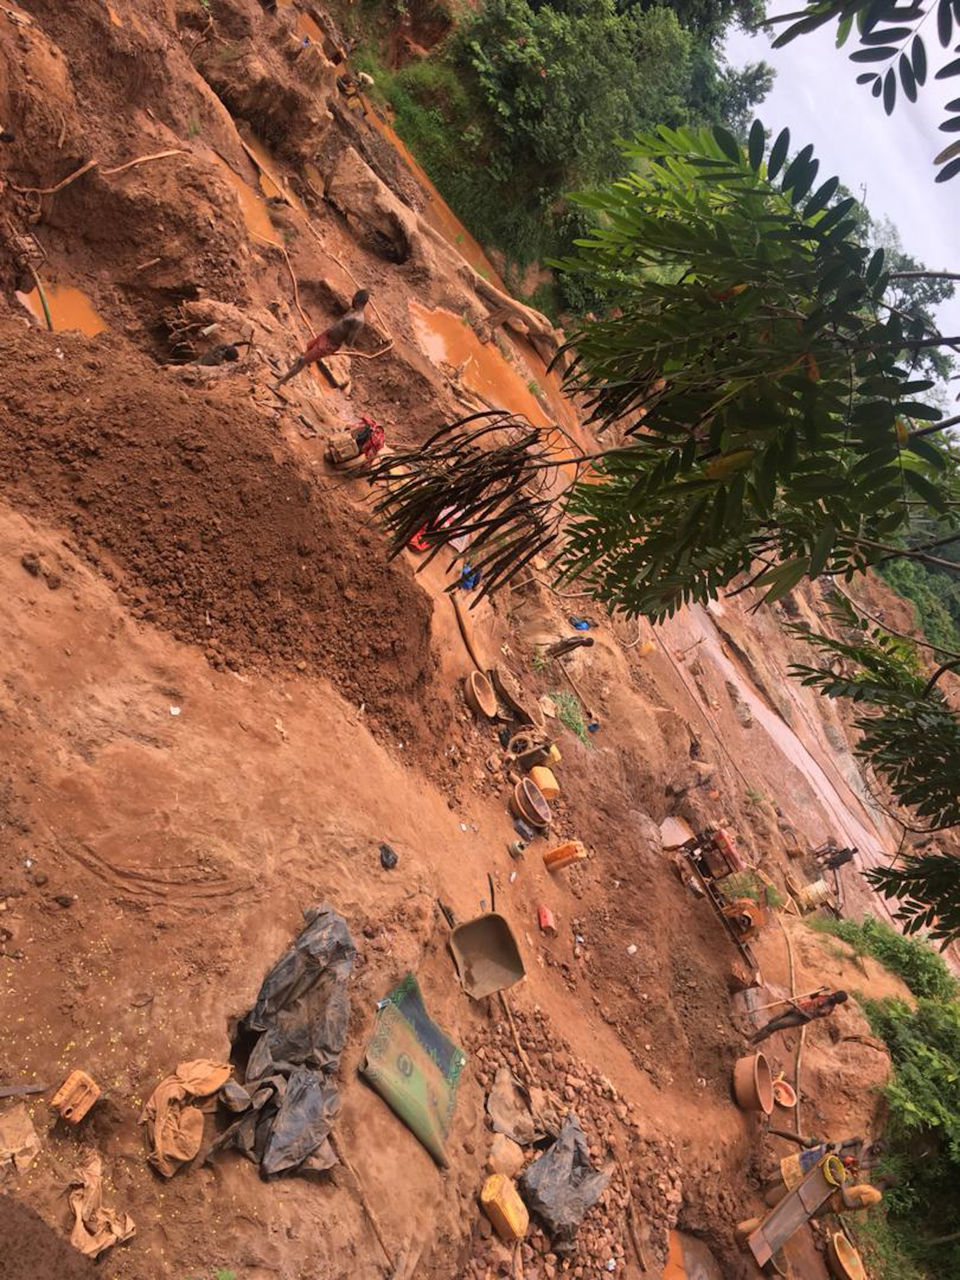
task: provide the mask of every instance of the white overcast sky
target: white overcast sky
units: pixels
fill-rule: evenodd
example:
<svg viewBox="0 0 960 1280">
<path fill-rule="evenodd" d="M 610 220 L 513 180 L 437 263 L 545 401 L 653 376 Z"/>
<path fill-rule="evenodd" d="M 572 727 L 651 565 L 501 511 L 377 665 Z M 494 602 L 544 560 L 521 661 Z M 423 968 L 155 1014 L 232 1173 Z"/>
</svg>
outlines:
<svg viewBox="0 0 960 1280">
<path fill-rule="evenodd" d="M 727 58 L 736 67 L 763 59 L 777 71 L 774 89 L 757 111 L 765 126 L 776 135 L 784 126 L 790 129 L 792 153 L 811 142 L 821 165 L 817 182 L 835 174 L 857 197 L 866 186 L 865 202 L 873 218 L 888 217 L 899 230 L 904 249 L 932 269 L 960 270 L 960 175 L 946 184 L 936 184 L 933 157 L 956 137 L 939 131 L 944 102 L 960 95 L 960 77 L 943 82 L 933 80 L 933 72 L 956 54 L 941 49 L 933 21 L 925 23 L 922 31 L 930 69 L 916 104 L 911 104 L 900 94 L 892 117 L 886 117 L 880 100 L 872 98 L 869 86 L 856 85 L 856 74 L 872 68 L 850 62 L 848 54 L 858 47 L 853 34 L 842 49 L 835 48 L 835 24 L 802 36 L 778 51 L 770 48 L 771 37 L 762 32 L 754 36 L 732 29 L 726 43 Z M 957 295 L 940 308 L 941 332 L 960 334 L 960 288 Z M 801 5 L 770 4 L 770 13 L 797 10 Z"/>
</svg>

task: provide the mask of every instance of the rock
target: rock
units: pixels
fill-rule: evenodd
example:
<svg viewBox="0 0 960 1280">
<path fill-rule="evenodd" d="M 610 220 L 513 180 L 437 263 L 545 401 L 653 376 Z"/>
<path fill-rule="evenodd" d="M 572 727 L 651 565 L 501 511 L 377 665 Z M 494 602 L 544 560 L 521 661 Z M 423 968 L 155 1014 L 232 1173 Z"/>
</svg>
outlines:
<svg viewBox="0 0 960 1280">
<path fill-rule="evenodd" d="M 40 561 L 36 553 L 26 553 L 21 556 L 20 562 L 22 567 L 30 574 L 35 577 L 39 576 L 41 569 Z"/>
<path fill-rule="evenodd" d="M 38 887 L 42 887 L 48 882 L 48 878 L 47 874 L 41 871 L 36 871 L 33 876 L 33 883 Z"/>
<path fill-rule="evenodd" d="M 352 385 L 350 356 L 344 354 L 335 354 L 324 358 L 322 363 L 328 371 L 335 386 L 349 394 Z"/>
<path fill-rule="evenodd" d="M 53 901 L 66 910 L 72 906 L 75 900 L 71 895 L 63 894 L 59 894 L 54 897 Z"/>
<path fill-rule="evenodd" d="M 62 584 L 62 577 L 57 572 L 49 571 L 44 574 L 47 587 L 51 590 L 56 590 L 60 588 Z"/>
<path fill-rule="evenodd" d="M 493 1138 L 486 1164 L 487 1172 L 492 1173 L 499 1173 L 511 1178 L 517 1177 L 524 1165 L 525 1159 L 521 1146 L 503 1134 L 497 1133 Z"/>
<path fill-rule="evenodd" d="M 345 218 L 351 229 L 375 254 L 397 263 L 407 262 L 414 254 L 414 245 L 423 254 L 425 246 L 417 225 L 417 217 L 414 211 L 401 202 L 353 148 L 348 147 L 340 155 L 327 181 L 326 198 Z"/>
</svg>

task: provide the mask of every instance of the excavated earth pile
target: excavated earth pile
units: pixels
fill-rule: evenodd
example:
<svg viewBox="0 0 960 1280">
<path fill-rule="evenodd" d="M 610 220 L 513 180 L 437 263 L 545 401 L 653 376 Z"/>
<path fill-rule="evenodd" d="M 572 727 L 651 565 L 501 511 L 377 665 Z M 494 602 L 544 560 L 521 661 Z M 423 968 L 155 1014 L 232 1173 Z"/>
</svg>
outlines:
<svg viewBox="0 0 960 1280">
<path fill-rule="evenodd" d="M 47 1086 L 25 1098 L 39 1150 L 27 1168 L 0 1168 L 0 1271 L 12 1280 L 91 1274 L 92 1265 L 70 1246 L 69 1189 L 83 1161 L 100 1156 L 104 1210 L 134 1219 L 136 1235 L 105 1253 L 98 1268 L 121 1280 L 368 1278 L 455 1280 L 523 1273 L 526 1280 L 613 1274 L 634 1279 L 679 1257 L 681 1229 L 710 1247 L 727 1277 L 756 1274 L 733 1240 L 733 1224 L 755 1213 L 780 1149 L 730 1101 L 730 1071 L 750 1032 L 731 1000 L 748 979 L 720 921 L 678 879 L 659 826 L 667 818 L 735 828 L 744 855 L 783 889 L 785 867 L 815 877 L 808 849 L 856 821 L 878 858 L 889 834 L 865 797 L 840 719 L 783 692 L 786 666 L 801 653 L 771 609 L 748 619 L 738 604 L 637 629 L 532 580 L 468 611 L 471 643 L 553 712 L 573 687 L 584 721 L 546 717 L 561 752 L 551 840 L 581 839 L 587 860 L 551 876 L 537 839 L 516 859 L 500 728 L 469 713 L 459 687 L 473 667 L 446 590 L 445 565 L 388 555 L 364 478 L 325 463 L 325 438 L 370 416 L 384 425 L 388 449 L 423 441 L 442 422 L 498 401 L 592 443 L 546 364 L 562 337 L 545 317 L 502 293 L 495 270 L 394 140 L 387 119 L 363 120 L 337 88 L 347 64 L 338 23 L 310 0 L 110 0 L 0 2 L 0 123 L 15 136 L 0 151 L 0 685 L 0 1084 Z M 141 1114 L 155 1087 L 182 1062 L 229 1060 L 233 1020 L 252 1005 L 264 975 L 323 901 L 343 916 L 356 947 L 332 1171 L 266 1182 L 235 1152 L 203 1159 L 225 1117 L 207 1114 L 201 1154 L 167 1181 L 149 1167 Z M 495 1150 L 487 1099 L 503 1067 L 580 1118 L 592 1163 L 610 1179 L 567 1253 L 536 1222 L 516 1255 L 497 1239 L 477 1200 Z M 443 1170 L 358 1074 L 381 1002 L 413 971 L 432 1019 L 466 1053 Z M 836 1026 L 808 1032 L 803 1123 L 831 1138 L 879 1130 L 889 1061 L 852 1006 Z M 500 1000 L 469 1001 L 455 979 L 440 901 L 465 922 L 495 902 L 516 935 L 527 977 Z M 373 298 L 357 347 L 275 389 L 276 378 L 363 286 Z M 50 1110 L 52 1091 L 77 1067 L 93 1075 L 103 1096 L 75 1129 Z M 887 978 L 859 975 L 796 934 L 803 976 L 889 994 Z M 447 17 L 418 5 L 394 45 L 405 58 L 448 29 Z M 759 946 L 765 982 L 790 990 L 786 934 L 773 924 Z M 596 645 L 546 665 L 537 650 L 570 634 L 571 606 L 587 616 Z M 796 1045 L 789 1035 L 770 1044 L 773 1064 L 791 1074 Z M 827 1274 L 810 1232 L 803 1234 L 803 1276 Z M 827 612 L 814 587 L 792 602 L 811 621 Z M 240 358 L 216 367 L 195 360 L 232 341 Z M 527 1166 L 539 1152 L 531 1140 L 509 1155 Z M 539 928 L 539 907 L 551 909 L 556 931 Z"/>
</svg>

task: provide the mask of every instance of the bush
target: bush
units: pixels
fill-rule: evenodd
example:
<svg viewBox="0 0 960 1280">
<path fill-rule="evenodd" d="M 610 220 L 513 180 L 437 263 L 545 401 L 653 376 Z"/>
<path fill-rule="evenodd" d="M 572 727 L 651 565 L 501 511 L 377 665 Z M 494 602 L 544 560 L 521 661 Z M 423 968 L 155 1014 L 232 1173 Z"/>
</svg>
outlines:
<svg viewBox="0 0 960 1280">
<path fill-rule="evenodd" d="M 955 1000 L 920 999 L 915 1010 L 898 1000 L 865 1001 L 864 1008 L 874 1033 L 886 1042 L 895 1068 L 893 1078 L 884 1091 L 891 1111 L 886 1137 L 899 1179 L 886 1196 L 887 1222 L 897 1247 L 915 1263 L 931 1268 L 932 1275 L 960 1275 L 960 1239 L 951 1238 L 956 1230 L 956 1188 L 960 1179 L 960 1004 Z M 909 1272 L 886 1271 L 892 1278 Z"/>
<path fill-rule="evenodd" d="M 940 955 L 921 939 L 907 938 L 890 925 L 868 914 L 860 922 L 848 919 L 815 918 L 808 921 L 811 927 L 839 938 L 851 946 L 857 955 L 868 954 L 904 981 L 914 995 L 946 1001 L 957 999 L 960 987 Z"/>
</svg>

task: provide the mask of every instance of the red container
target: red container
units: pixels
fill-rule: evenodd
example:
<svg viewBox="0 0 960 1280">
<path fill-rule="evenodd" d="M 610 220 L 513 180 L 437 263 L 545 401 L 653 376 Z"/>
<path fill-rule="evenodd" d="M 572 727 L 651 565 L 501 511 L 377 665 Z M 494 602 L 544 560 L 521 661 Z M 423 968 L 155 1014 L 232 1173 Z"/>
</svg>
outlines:
<svg viewBox="0 0 960 1280">
<path fill-rule="evenodd" d="M 544 905 L 539 905 L 537 911 L 538 921 L 541 932 L 551 937 L 555 937 L 557 933 L 556 925 L 552 911 Z"/>
</svg>

